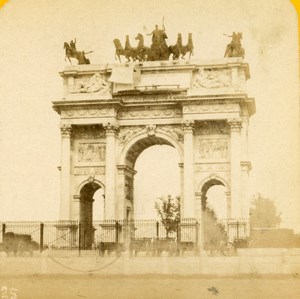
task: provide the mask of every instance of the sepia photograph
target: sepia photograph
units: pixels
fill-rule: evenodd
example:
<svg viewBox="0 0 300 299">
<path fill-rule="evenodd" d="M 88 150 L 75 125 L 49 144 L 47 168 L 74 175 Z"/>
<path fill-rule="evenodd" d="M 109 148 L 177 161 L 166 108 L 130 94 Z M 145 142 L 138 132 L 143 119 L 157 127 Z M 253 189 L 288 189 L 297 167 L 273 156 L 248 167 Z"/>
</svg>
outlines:
<svg viewBox="0 0 300 299">
<path fill-rule="evenodd" d="M 135 299 L 170 298 L 300 298 L 300 189 L 299 4 L 297 0 L 209 0 L 166 1 L 100 0 L 9 0 L 0 2 L 0 225 L 0 299 L 100 298 Z"/>
</svg>

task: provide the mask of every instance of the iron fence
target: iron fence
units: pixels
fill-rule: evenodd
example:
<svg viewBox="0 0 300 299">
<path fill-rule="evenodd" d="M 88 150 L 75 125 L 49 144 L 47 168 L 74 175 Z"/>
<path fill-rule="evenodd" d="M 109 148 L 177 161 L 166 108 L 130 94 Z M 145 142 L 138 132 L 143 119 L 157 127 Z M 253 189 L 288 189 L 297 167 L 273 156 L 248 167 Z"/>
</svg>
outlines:
<svg viewBox="0 0 300 299">
<path fill-rule="evenodd" d="M 162 222 L 154 219 L 118 220 L 103 220 L 95 221 L 91 224 L 77 221 L 8 221 L 0 223 L 0 251 L 6 251 L 16 254 L 20 254 L 13 251 L 11 247 L 17 246 L 23 255 L 33 254 L 38 255 L 42 253 L 52 255 L 62 255 L 73 256 L 90 255 L 119 254 L 123 251 L 129 251 L 134 253 L 145 254 L 153 252 L 161 247 L 164 250 L 175 246 L 177 251 L 189 251 L 194 253 L 199 251 L 204 248 L 204 243 L 209 239 L 210 235 L 216 233 L 216 229 L 208 229 L 212 224 L 203 220 L 191 218 L 192 219 L 183 219 L 168 231 Z M 229 219 L 222 219 L 214 225 L 223 232 L 226 239 L 230 242 L 247 239 L 250 235 L 249 220 L 242 218 L 233 218 Z"/>
</svg>

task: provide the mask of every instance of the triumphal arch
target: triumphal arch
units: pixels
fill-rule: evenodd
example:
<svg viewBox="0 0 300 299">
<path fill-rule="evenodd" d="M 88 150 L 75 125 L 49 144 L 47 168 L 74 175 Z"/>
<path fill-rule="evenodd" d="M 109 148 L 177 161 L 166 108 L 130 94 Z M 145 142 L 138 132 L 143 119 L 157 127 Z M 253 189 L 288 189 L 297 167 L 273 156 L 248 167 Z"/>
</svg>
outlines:
<svg viewBox="0 0 300 299">
<path fill-rule="evenodd" d="M 92 223 L 93 194 L 101 187 L 104 192 L 104 218 L 108 220 L 115 219 L 135 219 L 133 188 L 135 172 L 135 163 L 138 157 L 146 148 L 159 144 L 168 145 L 176 149 L 180 158 L 181 188 L 181 218 L 201 218 L 201 209 L 205 204 L 207 190 L 213 185 L 224 185 L 226 192 L 228 218 L 248 218 L 249 212 L 248 177 L 251 166 L 248 157 L 248 126 L 250 117 L 255 113 L 255 103 L 253 98 L 248 97 L 246 90 L 246 82 L 250 77 L 248 64 L 240 57 L 225 58 L 206 61 L 183 60 L 141 61 L 101 65 L 87 64 L 66 66 L 60 74 L 63 79 L 64 94 L 62 99 L 53 102 L 53 108 L 60 114 L 61 130 L 61 195 L 60 220 L 79 220 Z"/>
</svg>

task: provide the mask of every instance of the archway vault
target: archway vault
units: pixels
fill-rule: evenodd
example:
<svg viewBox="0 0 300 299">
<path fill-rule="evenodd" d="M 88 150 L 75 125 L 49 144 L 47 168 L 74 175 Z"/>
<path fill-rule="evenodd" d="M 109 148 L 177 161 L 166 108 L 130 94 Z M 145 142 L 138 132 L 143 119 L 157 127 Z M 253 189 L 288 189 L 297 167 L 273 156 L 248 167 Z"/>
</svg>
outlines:
<svg viewBox="0 0 300 299">
<path fill-rule="evenodd" d="M 84 186 L 90 183 L 92 183 L 94 187 L 94 192 L 101 188 L 102 189 L 105 191 L 105 187 L 103 183 L 102 182 L 98 180 L 93 178 L 94 179 L 86 179 L 81 182 L 77 187 L 74 195 L 75 197 L 79 197 L 82 189 Z"/>
<path fill-rule="evenodd" d="M 183 161 L 183 151 L 182 146 L 179 141 L 176 140 L 171 136 L 167 134 L 158 132 L 152 135 L 145 133 L 140 134 L 135 136 L 131 140 L 126 143 L 121 152 L 119 161 L 119 165 L 127 165 L 133 168 L 138 157 L 144 150 L 152 146 L 157 145 L 168 145 L 176 149 L 178 153 L 180 163 L 184 162 Z"/>
<path fill-rule="evenodd" d="M 220 176 L 216 175 L 211 176 L 207 177 L 206 178 L 202 180 L 198 186 L 197 190 L 203 194 L 204 196 L 210 187 L 217 185 L 221 185 L 225 187 L 226 192 L 230 192 L 230 187 L 229 183 L 225 179 Z"/>
</svg>

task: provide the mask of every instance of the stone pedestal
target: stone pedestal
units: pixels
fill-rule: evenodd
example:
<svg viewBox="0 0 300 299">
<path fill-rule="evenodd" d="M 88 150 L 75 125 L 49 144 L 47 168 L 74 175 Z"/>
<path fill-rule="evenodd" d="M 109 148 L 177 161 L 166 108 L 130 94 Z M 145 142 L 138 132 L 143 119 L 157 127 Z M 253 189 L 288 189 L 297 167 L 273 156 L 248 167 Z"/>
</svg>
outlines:
<svg viewBox="0 0 300 299">
<path fill-rule="evenodd" d="M 56 248 L 60 249 L 64 249 L 77 248 L 79 244 L 78 239 L 78 223 L 74 221 L 60 221 L 56 226 L 56 239 L 55 241 L 52 245 Z"/>
</svg>

